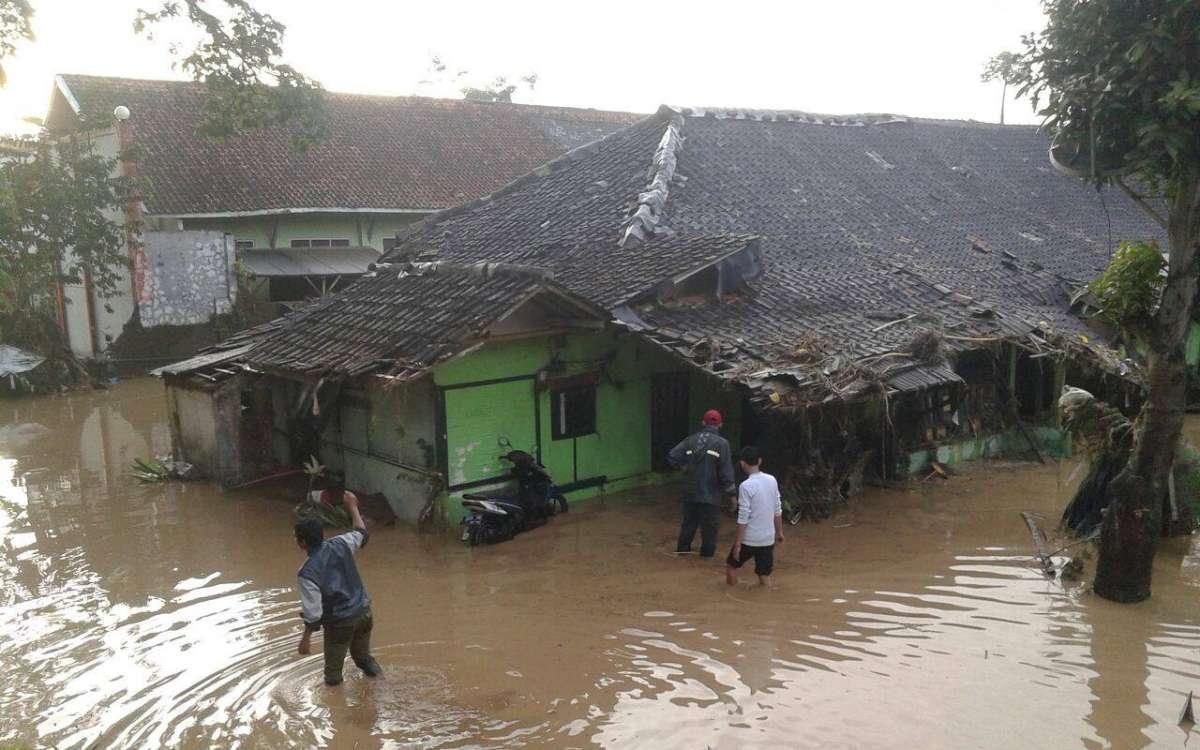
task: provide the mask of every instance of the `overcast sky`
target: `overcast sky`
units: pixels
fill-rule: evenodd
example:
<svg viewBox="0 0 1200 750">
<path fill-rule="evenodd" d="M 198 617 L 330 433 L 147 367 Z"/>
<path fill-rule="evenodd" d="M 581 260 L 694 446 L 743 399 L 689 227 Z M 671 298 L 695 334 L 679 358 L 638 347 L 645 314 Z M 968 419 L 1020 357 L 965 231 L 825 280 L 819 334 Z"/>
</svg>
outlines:
<svg viewBox="0 0 1200 750">
<path fill-rule="evenodd" d="M 1000 84 L 980 83 L 981 67 L 994 52 L 1018 48 L 1020 36 L 1042 26 L 1039 0 L 838 0 L 778 2 L 680 0 L 527 2 L 523 0 L 400 2 L 365 0 L 256 0 L 255 4 L 286 23 L 285 60 L 334 91 L 381 94 L 455 95 L 453 87 L 425 85 L 432 52 L 479 80 L 537 72 L 537 89 L 518 93 L 517 101 L 649 112 L 662 103 L 790 109 L 836 114 L 874 112 L 995 121 L 999 118 Z M 21 130 L 21 117 L 45 114 L 54 74 L 63 72 L 154 78 L 176 78 L 165 38 L 151 43 L 131 33 L 134 12 L 153 0 L 34 0 L 37 42 L 22 44 L 15 58 L 5 61 L 10 84 L 0 92 L 0 133 Z M 1028 102 L 1008 103 L 1009 122 L 1037 122 Z"/>
</svg>

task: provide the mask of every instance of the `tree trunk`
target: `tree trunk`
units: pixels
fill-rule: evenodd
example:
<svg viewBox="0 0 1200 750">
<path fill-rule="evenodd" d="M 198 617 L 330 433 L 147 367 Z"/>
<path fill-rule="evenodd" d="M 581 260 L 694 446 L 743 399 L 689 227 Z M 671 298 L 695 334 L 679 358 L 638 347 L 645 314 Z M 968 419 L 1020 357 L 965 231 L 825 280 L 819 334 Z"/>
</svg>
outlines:
<svg viewBox="0 0 1200 750">
<path fill-rule="evenodd" d="M 1186 391 L 1185 352 L 1197 288 L 1197 245 L 1200 240 L 1200 180 L 1194 173 L 1179 181 L 1170 200 L 1168 235 L 1170 256 L 1167 281 L 1148 345 L 1148 396 L 1135 426 L 1132 451 L 1127 465 L 1109 486 L 1110 498 L 1102 526 L 1098 564 L 1093 589 L 1099 596 L 1118 602 L 1138 602 L 1150 597 L 1153 561 L 1161 529 L 1162 507 L 1183 424 Z"/>
</svg>

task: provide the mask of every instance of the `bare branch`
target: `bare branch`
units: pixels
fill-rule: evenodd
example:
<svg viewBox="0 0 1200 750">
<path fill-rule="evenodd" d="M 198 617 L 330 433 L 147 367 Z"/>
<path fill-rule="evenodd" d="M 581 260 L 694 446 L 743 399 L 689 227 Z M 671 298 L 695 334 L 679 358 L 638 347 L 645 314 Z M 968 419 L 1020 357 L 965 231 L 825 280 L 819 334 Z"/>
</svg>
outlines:
<svg viewBox="0 0 1200 750">
<path fill-rule="evenodd" d="M 1168 227 L 1168 221 L 1164 216 L 1146 202 L 1144 197 L 1133 191 L 1121 178 L 1115 178 L 1114 181 L 1120 188 L 1124 192 L 1133 200 L 1157 223 L 1165 229 Z"/>
</svg>

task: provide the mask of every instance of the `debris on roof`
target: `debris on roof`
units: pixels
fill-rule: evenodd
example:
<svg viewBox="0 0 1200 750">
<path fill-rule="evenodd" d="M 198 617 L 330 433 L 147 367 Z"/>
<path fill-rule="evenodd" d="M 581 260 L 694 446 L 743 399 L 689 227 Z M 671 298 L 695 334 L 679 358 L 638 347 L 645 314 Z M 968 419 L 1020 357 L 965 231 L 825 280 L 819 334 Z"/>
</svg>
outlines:
<svg viewBox="0 0 1200 750">
<path fill-rule="evenodd" d="M 1114 236 L 1158 236 L 1162 232 L 1120 193 L 1102 197 L 1080 182 L 1039 167 L 1045 160 L 1047 140 L 1033 128 L 907 119 L 886 115 L 839 118 L 791 113 L 663 108 L 656 114 L 551 162 L 485 197 L 418 222 L 385 261 L 433 260 L 453 264 L 501 263 L 545 270 L 558 291 L 701 369 L 781 403 L 779 383 L 795 405 L 958 382 L 950 363 L 960 352 L 1011 343 L 1043 356 L 1077 356 L 1126 379 L 1138 372 L 1071 310 L 1071 291 L 1106 265 L 1108 225 Z M 401 368 L 429 366 L 449 344 L 437 331 L 470 331 L 485 322 L 476 293 L 494 294 L 487 308 L 509 304 L 531 290 L 529 274 L 461 284 L 454 277 L 407 284 L 380 271 L 270 335 L 247 356 L 285 369 L 393 359 Z M 407 314 L 416 327 L 437 319 L 438 329 L 408 330 Z M 956 166 L 975 176 L 964 182 Z"/>
</svg>

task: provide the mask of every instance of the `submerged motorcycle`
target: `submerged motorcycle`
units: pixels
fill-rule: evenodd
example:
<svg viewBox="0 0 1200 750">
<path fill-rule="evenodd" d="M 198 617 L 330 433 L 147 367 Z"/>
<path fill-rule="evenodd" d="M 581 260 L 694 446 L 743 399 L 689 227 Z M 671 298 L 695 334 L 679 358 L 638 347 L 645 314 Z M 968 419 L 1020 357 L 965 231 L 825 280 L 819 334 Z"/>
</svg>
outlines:
<svg viewBox="0 0 1200 750">
<path fill-rule="evenodd" d="M 461 539 L 473 546 L 506 541 L 521 532 L 543 524 L 551 517 L 567 510 L 567 503 L 562 491 L 553 481 L 545 468 L 528 452 L 517 450 L 511 450 L 499 458 L 512 464 L 511 476 L 516 480 L 515 492 L 502 495 L 464 494 L 462 503 L 471 513 L 461 521 Z"/>
</svg>

